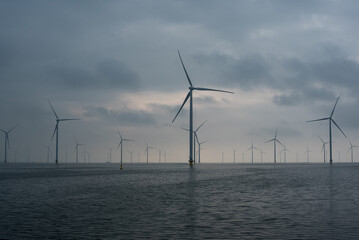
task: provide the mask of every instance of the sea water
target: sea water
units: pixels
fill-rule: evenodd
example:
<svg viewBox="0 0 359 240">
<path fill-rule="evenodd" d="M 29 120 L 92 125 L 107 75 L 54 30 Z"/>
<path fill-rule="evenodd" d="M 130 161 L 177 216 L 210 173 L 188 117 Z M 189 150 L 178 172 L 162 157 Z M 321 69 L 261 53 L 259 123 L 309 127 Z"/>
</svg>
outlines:
<svg viewBox="0 0 359 240">
<path fill-rule="evenodd" d="M 57 166 L 50 164 L 0 164 L 0 239 L 134 239 L 141 238 L 164 239 L 359 239 L 359 164 L 335 164 L 331 166 L 322 164 L 268 164 L 264 165 L 222 164 L 197 164 L 193 167 L 183 164 L 124 164 L 123 171 L 118 164 L 61 164 Z"/>
</svg>

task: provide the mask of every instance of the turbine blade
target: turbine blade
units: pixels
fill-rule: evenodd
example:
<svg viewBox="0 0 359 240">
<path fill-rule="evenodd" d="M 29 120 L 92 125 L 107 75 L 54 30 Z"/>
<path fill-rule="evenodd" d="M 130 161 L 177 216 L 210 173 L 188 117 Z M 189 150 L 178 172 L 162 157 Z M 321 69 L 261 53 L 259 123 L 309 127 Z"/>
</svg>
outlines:
<svg viewBox="0 0 359 240">
<path fill-rule="evenodd" d="M 345 137 L 346 139 L 347 137 L 345 134 L 340 128 L 336 122 L 332 119 L 331 120 L 337 127 L 342 133 Z"/>
<path fill-rule="evenodd" d="M 326 120 L 331 119 L 327 117 L 328 118 L 324 118 L 312 120 L 311 120 L 305 122 L 312 122 Z"/>
<path fill-rule="evenodd" d="M 64 121 L 77 120 L 82 120 L 80 119 L 57 119 L 60 121 Z"/>
<path fill-rule="evenodd" d="M 2 129 L 0 129 L 5 135 L 6 133 L 7 132 Z"/>
<path fill-rule="evenodd" d="M 204 122 L 205 124 L 207 120 L 206 120 L 193 132 L 197 132 L 204 124 Z"/>
<path fill-rule="evenodd" d="M 7 132 L 9 133 L 19 125 L 16 125 Z"/>
<path fill-rule="evenodd" d="M 340 97 L 340 95 L 337 99 L 333 109 L 330 116 L 331 118 L 333 116 L 336 106 Z"/>
<path fill-rule="evenodd" d="M 282 145 L 284 148 L 284 146 L 277 138 L 276 141 Z"/>
<path fill-rule="evenodd" d="M 184 101 L 176 115 L 173 120 L 172 123 L 174 122 L 180 112 L 187 101 L 191 93 L 191 91 L 189 91 Z"/>
<path fill-rule="evenodd" d="M 214 89 L 206 88 L 197 87 L 193 88 L 194 90 L 205 91 L 211 91 L 222 92 L 227 93 L 234 94 L 234 92 L 222 90 Z"/>
<path fill-rule="evenodd" d="M 49 99 L 48 101 L 53 112 L 57 120 L 58 118 L 59 120 L 58 116 L 55 111 Z"/>
<path fill-rule="evenodd" d="M 322 138 L 320 136 L 319 138 L 322 142 L 324 145 L 324 142 Z"/>
<path fill-rule="evenodd" d="M 272 139 L 265 142 L 266 143 L 267 143 L 275 140 L 276 139 Z"/>
<path fill-rule="evenodd" d="M 57 132 L 58 126 L 58 122 L 57 122 L 52 136 L 51 141 L 53 140 L 56 130 Z"/>
<path fill-rule="evenodd" d="M 201 144 L 202 144 L 209 141 L 210 140 L 206 140 L 200 143 Z"/>
<path fill-rule="evenodd" d="M 191 130 L 181 127 L 180 128 L 186 131 L 190 131 Z"/>
<path fill-rule="evenodd" d="M 179 50 L 178 51 L 179 57 L 184 70 L 188 81 L 191 87 L 193 87 L 193 85 L 190 79 L 186 69 L 182 60 Z"/>
<path fill-rule="evenodd" d="M 122 143 L 122 141 L 121 141 L 118 146 L 116 150 L 116 152 Z"/>
</svg>

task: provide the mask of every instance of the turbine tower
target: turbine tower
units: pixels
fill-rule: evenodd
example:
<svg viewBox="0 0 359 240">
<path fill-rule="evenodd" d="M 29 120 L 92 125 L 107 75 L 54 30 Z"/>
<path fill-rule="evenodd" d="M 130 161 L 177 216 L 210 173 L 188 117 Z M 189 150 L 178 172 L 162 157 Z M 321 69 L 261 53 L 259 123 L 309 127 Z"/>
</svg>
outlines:
<svg viewBox="0 0 359 240">
<path fill-rule="evenodd" d="M 132 141 L 134 140 L 124 138 L 122 137 L 119 130 L 118 129 L 118 133 L 120 137 L 120 139 L 121 139 L 119 144 L 116 150 L 118 150 L 118 149 L 121 145 L 121 155 L 120 155 L 121 157 L 120 170 L 124 169 L 122 167 L 123 159 L 122 161 L 123 153 L 123 142 L 126 141 Z"/>
<path fill-rule="evenodd" d="M 274 164 L 276 164 L 276 144 L 277 142 L 283 146 L 284 148 L 284 146 L 277 138 L 277 132 L 278 128 L 277 128 L 275 133 L 275 137 L 272 139 L 265 142 L 266 143 L 273 141 L 274 145 Z"/>
<path fill-rule="evenodd" d="M 284 153 L 284 163 L 286 163 L 286 152 L 290 151 L 286 148 L 285 144 L 283 147 L 283 149 L 284 150 L 280 151 Z"/>
<path fill-rule="evenodd" d="M 205 88 L 198 87 L 194 87 L 191 81 L 186 69 L 184 65 L 179 51 L 178 50 L 178 54 L 183 68 L 187 78 L 189 85 L 189 91 L 184 101 L 176 115 L 173 120 L 172 123 L 174 122 L 178 115 L 181 111 L 186 102 L 187 102 L 188 98 L 190 98 L 190 103 L 189 124 L 189 128 L 190 126 L 189 133 L 189 162 L 190 166 L 192 166 L 194 161 L 193 156 L 193 99 L 192 94 L 193 96 L 193 90 L 204 91 L 214 91 L 235 94 L 232 92 L 222 90 Z"/>
<path fill-rule="evenodd" d="M 247 151 L 251 150 L 252 164 L 254 163 L 254 159 L 253 154 L 254 149 L 255 149 L 259 151 L 261 151 L 259 149 L 253 146 L 253 141 L 251 141 L 251 146 Z"/>
<path fill-rule="evenodd" d="M 330 116 L 326 118 L 323 118 L 314 120 L 306 121 L 309 122 L 313 122 L 318 121 L 329 120 L 329 137 L 330 155 L 330 163 L 331 165 L 333 161 L 332 154 L 332 123 L 341 131 L 343 135 L 347 138 L 345 134 L 340 128 L 336 122 L 334 121 L 333 116 L 336 106 L 340 97 L 341 96 L 339 96 L 336 101 Z"/>
<path fill-rule="evenodd" d="M 56 118 L 56 124 L 51 140 L 52 141 L 54 137 L 54 136 L 56 132 L 56 154 L 55 163 L 58 164 L 58 135 L 59 127 L 59 123 L 63 121 L 77 120 L 81 120 L 79 119 L 59 119 L 59 118 L 54 109 L 50 101 L 49 102 L 50 106 Z"/>
<path fill-rule="evenodd" d="M 85 144 L 82 144 L 78 143 L 77 139 L 75 137 L 76 145 L 74 151 L 75 152 L 76 150 L 76 163 L 78 163 L 78 147 L 81 146 L 85 146 Z"/>
<path fill-rule="evenodd" d="M 6 131 L 2 129 L 0 129 L 5 135 L 5 139 L 4 143 L 5 141 L 4 157 L 4 162 L 6 165 L 7 161 L 7 149 L 8 149 L 10 145 L 9 142 L 9 138 L 8 134 L 15 128 L 18 126 L 15 126 L 10 129 L 11 130 Z"/>
<path fill-rule="evenodd" d="M 353 164 L 353 148 L 358 147 L 359 147 L 359 146 L 352 145 L 352 144 L 349 140 L 350 146 L 348 150 L 348 152 L 351 151 L 351 161 Z"/>
<path fill-rule="evenodd" d="M 329 143 L 330 142 L 326 142 L 320 137 L 319 137 L 322 143 L 323 143 L 322 147 L 321 152 L 323 151 L 324 159 L 324 163 L 326 163 L 326 150 L 325 145 Z"/>
</svg>

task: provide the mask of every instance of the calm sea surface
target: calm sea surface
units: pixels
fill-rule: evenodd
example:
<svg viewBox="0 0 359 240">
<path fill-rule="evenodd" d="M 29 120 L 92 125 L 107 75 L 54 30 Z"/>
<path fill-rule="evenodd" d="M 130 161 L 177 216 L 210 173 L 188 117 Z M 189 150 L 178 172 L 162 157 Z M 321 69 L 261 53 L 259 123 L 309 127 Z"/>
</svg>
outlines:
<svg viewBox="0 0 359 240">
<path fill-rule="evenodd" d="M 198 164 L 192 168 L 185 164 L 126 164 L 121 172 L 118 164 L 65 164 L 57 166 L 44 164 L 0 164 L 0 239 L 134 239 L 141 238 L 164 239 L 359 239 L 359 164 L 338 164 L 333 166 L 318 164 L 256 165 L 224 164 Z"/>
</svg>

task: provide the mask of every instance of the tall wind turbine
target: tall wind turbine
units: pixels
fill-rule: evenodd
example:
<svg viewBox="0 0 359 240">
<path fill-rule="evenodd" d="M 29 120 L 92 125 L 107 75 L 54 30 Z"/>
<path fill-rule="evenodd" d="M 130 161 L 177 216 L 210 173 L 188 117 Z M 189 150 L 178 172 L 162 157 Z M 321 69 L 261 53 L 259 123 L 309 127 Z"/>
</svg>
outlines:
<svg viewBox="0 0 359 240">
<path fill-rule="evenodd" d="M 18 126 L 15 126 L 10 129 L 11 130 L 6 131 L 2 129 L 0 129 L 5 135 L 5 146 L 4 155 L 5 153 L 4 162 L 6 165 L 7 161 L 7 150 L 10 145 L 9 142 L 9 138 L 8 134 L 15 128 Z"/>
<path fill-rule="evenodd" d="M 326 150 L 325 145 L 329 143 L 330 142 L 326 142 L 320 137 L 319 137 L 322 143 L 323 143 L 321 151 L 323 151 L 324 157 L 324 163 L 326 163 Z"/>
<path fill-rule="evenodd" d="M 276 165 L 276 144 L 277 142 L 283 146 L 284 148 L 284 146 L 277 138 L 277 130 L 279 129 L 276 129 L 275 136 L 274 138 L 265 142 L 266 143 L 273 141 L 274 145 L 274 162 Z"/>
<path fill-rule="evenodd" d="M 78 143 L 77 139 L 75 137 L 76 145 L 74 151 L 75 152 L 76 150 L 76 163 L 78 163 L 78 152 L 79 148 L 78 150 L 79 146 L 85 146 L 85 144 Z"/>
<path fill-rule="evenodd" d="M 189 91 L 184 101 L 172 122 L 173 123 L 182 109 L 186 102 L 187 102 L 188 98 L 190 98 L 190 104 L 189 123 L 190 128 L 189 131 L 189 162 L 190 166 L 192 166 L 194 161 L 193 158 L 193 97 L 192 99 L 193 93 L 192 95 L 193 90 L 204 91 L 214 91 L 235 94 L 232 92 L 222 90 L 205 88 L 198 87 L 194 87 L 191 81 L 186 69 L 184 65 L 179 51 L 178 50 L 178 54 L 183 68 L 187 78 L 189 85 Z"/>
<path fill-rule="evenodd" d="M 336 122 L 334 121 L 333 116 L 336 106 L 340 97 L 341 96 L 339 96 L 336 101 L 330 116 L 326 118 L 323 118 L 314 120 L 306 121 L 309 122 L 313 122 L 318 121 L 329 120 L 329 137 L 330 155 L 330 163 L 331 165 L 333 160 L 332 155 L 332 123 L 334 123 L 337 128 L 341 131 L 343 135 L 347 138 L 345 134 L 340 128 Z"/>
<path fill-rule="evenodd" d="M 251 146 L 247 151 L 251 150 L 252 164 L 254 163 L 254 159 L 253 154 L 254 149 L 258 150 L 259 152 L 259 149 L 253 146 L 253 141 L 251 141 Z"/>
<path fill-rule="evenodd" d="M 348 150 L 348 152 L 351 151 L 351 161 L 353 164 L 353 148 L 357 147 L 358 149 L 359 146 L 352 145 L 352 144 L 349 140 L 350 146 Z"/>
<path fill-rule="evenodd" d="M 57 165 L 58 163 L 58 135 L 59 127 L 59 123 L 63 121 L 77 120 L 81 120 L 79 119 L 59 119 L 59 118 L 54 109 L 50 101 L 49 102 L 50 106 L 56 118 L 56 124 L 51 140 L 52 141 L 56 132 L 56 157 L 55 161 Z"/>
<path fill-rule="evenodd" d="M 149 149 L 154 148 L 152 147 L 147 145 L 147 142 L 146 145 L 145 153 L 147 153 L 147 165 L 148 163 L 148 159 Z"/>
<path fill-rule="evenodd" d="M 134 140 L 124 138 L 122 137 L 119 130 L 118 131 L 120 138 L 121 139 L 119 144 L 116 150 L 118 150 L 118 149 L 121 145 L 121 155 L 120 155 L 121 157 L 120 170 L 122 170 L 122 165 L 123 159 L 122 161 L 123 154 L 123 150 L 122 152 L 123 146 L 123 142 L 128 141 L 132 141 Z"/>
</svg>

